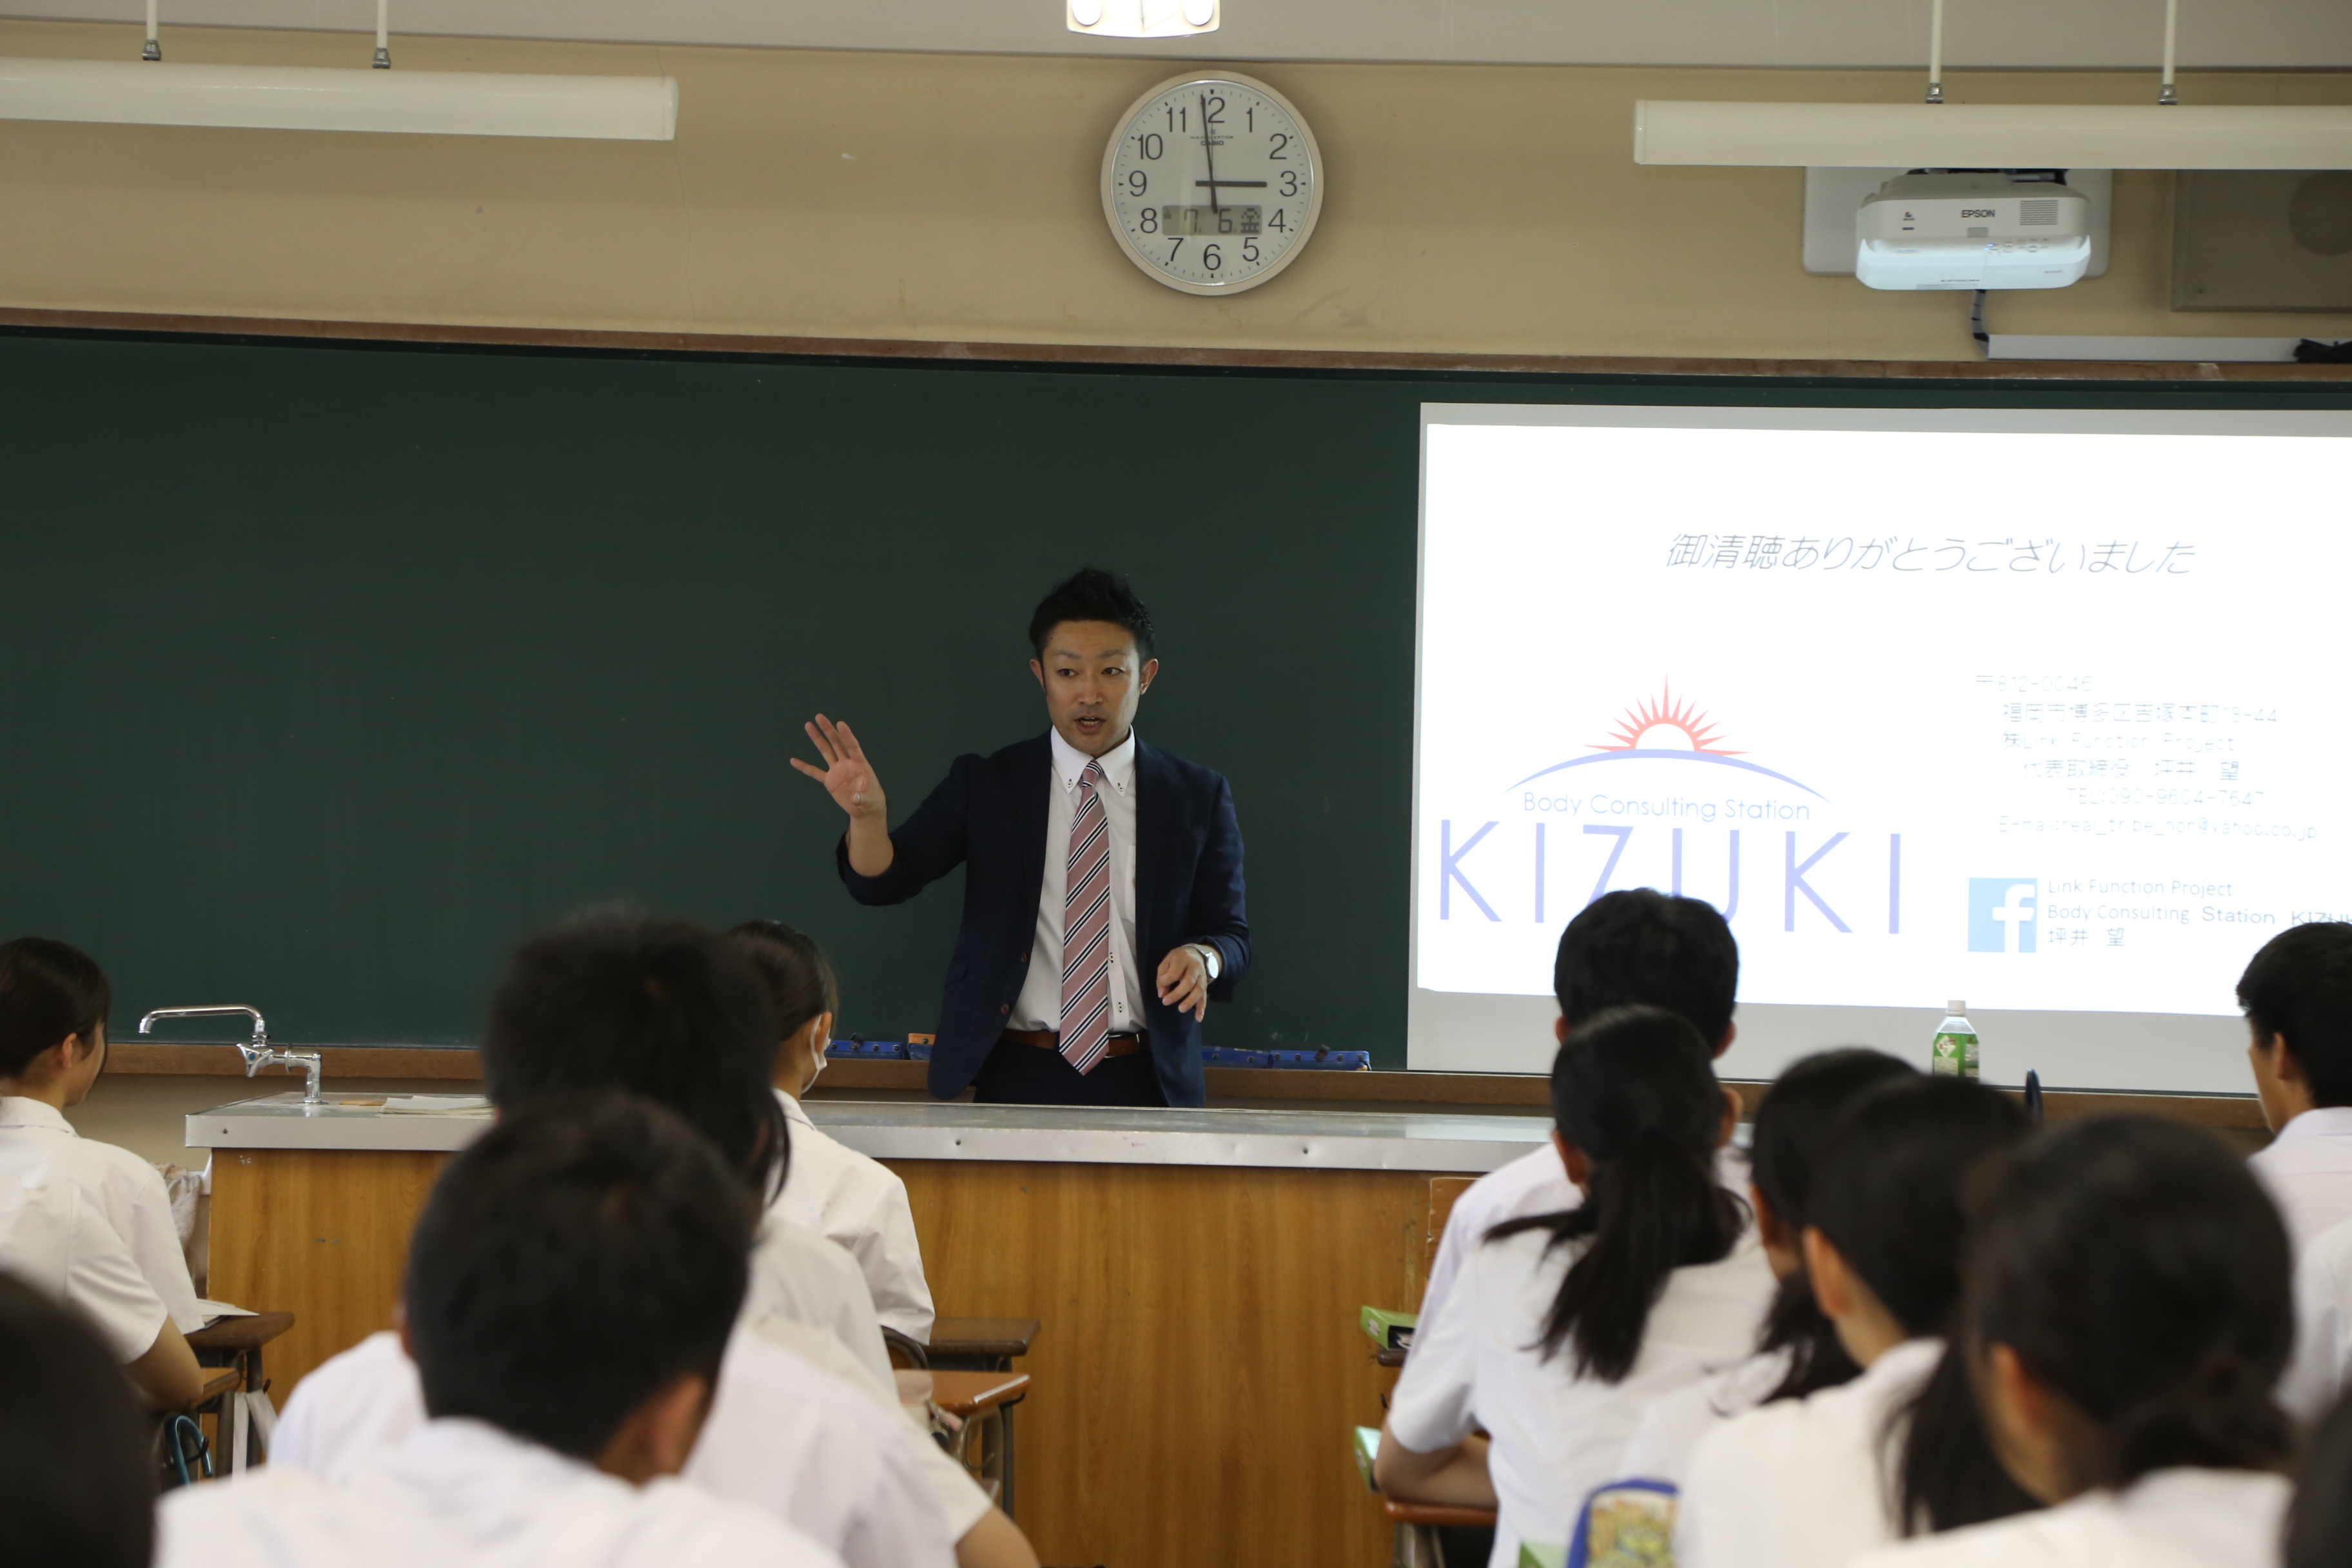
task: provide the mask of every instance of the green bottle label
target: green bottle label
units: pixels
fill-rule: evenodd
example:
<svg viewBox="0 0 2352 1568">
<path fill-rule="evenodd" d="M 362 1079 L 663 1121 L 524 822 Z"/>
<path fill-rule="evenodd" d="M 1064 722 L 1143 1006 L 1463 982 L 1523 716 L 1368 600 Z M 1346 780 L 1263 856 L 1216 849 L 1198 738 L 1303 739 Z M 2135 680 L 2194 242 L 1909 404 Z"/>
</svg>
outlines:
<svg viewBox="0 0 2352 1568">
<path fill-rule="evenodd" d="M 1973 1079 L 1979 1076 L 1979 1049 L 1978 1037 L 1975 1033 L 1938 1032 L 1934 1039 L 1931 1055 L 1931 1070 L 1935 1075 L 1955 1076 Z"/>
</svg>

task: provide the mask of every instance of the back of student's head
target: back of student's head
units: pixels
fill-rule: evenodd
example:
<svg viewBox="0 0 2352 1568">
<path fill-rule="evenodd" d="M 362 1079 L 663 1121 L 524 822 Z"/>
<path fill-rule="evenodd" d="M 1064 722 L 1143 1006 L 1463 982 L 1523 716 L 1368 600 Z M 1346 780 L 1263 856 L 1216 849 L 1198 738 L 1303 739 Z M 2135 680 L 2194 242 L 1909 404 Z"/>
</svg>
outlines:
<svg viewBox="0 0 2352 1568">
<path fill-rule="evenodd" d="M 2283 1464 L 2291 1449 L 2289 1424 L 2272 1395 L 2293 1346 L 2292 1251 L 2278 1212 L 2240 1157 L 2195 1128 L 2150 1119 L 2113 1117 L 2053 1132 L 2006 1168 L 1987 1197 L 1969 1262 L 1969 1321 L 1980 1345 L 2007 1344 L 2033 1380 L 2063 1401 L 2077 1439 L 2069 1457 L 2076 1487 L 2123 1488 L 2159 1468 L 2271 1468 Z"/>
<path fill-rule="evenodd" d="M 2284 1556 L 2284 1568 L 2342 1568 L 2352 1560 L 2352 1392 L 2347 1392 L 2317 1428 L 2305 1454 L 2289 1517 Z"/>
<path fill-rule="evenodd" d="M 100 966 L 85 953 L 63 942 L 38 937 L 23 937 L 0 944 L 0 1078 L 18 1078 L 33 1058 L 78 1034 L 88 1047 L 110 1012 L 110 988 Z"/>
<path fill-rule="evenodd" d="M 1594 900 L 1567 924 L 1556 953 L 1554 989 L 1563 1017 L 1572 1031 L 1605 1009 L 1635 1005 L 1660 1007 L 1678 1015 L 1697 1029 L 1711 1052 L 1721 1049 L 1731 1026 L 1738 970 L 1738 944 L 1720 911 L 1702 900 L 1636 888 L 1612 892 Z"/>
<path fill-rule="evenodd" d="M 1615 1384 L 1630 1372 L 1639 1356 L 1651 1309 L 1675 1268 L 1717 1261 L 1730 1252 L 1744 1221 L 1738 1204 L 1720 1185 L 1714 1164 L 1727 1106 L 1711 1067 L 1711 1046 L 1687 1020 L 1659 1006 L 1624 1006 L 1596 1015 L 1578 1026 L 1559 1050 L 1550 1083 L 1557 1129 L 1591 1162 L 1587 1202 L 1566 1213 L 1507 1222 L 1488 1233 L 1490 1240 L 1541 1227 L 1558 1243 L 1591 1238 L 1565 1274 L 1546 1320 L 1540 1343 L 1547 1359 L 1570 1345 L 1576 1372 Z"/>
<path fill-rule="evenodd" d="M 771 1088 L 780 1038 L 766 989 L 740 945 L 698 923 L 625 909 L 593 910 L 530 935 L 514 950 L 491 1004 L 481 1055 L 488 1095 L 503 1110 L 520 1110 L 552 1097 L 615 1090 L 638 1095 L 672 1110 L 704 1134 L 758 1192 L 781 1186 L 789 1133 Z"/>
<path fill-rule="evenodd" d="M 1887 1082 L 1860 1097 L 1842 1120 L 1816 1178 L 1809 1218 L 1907 1336 L 1948 1335 L 1957 1319 L 1967 1226 L 1961 1191 L 1971 1170 L 2027 1136 L 2028 1120 L 2017 1104 L 1991 1089 L 1956 1077 L 1916 1077 Z M 1964 1354 L 1949 1344 L 1915 1398 L 1900 1410 L 1887 1436 L 1899 1446 L 1895 1470 L 1905 1529 L 1948 1530 L 2026 1510 L 2034 1504 L 1997 1461 L 1971 1394 Z"/>
<path fill-rule="evenodd" d="M 1779 1233 L 1792 1247 L 1811 1219 L 1812 1193 L 1819 1164 L 1842 1119 L 1861 1097 L 1884 1083 L 1916 1077 L 1914 1069 L 1892 1056 L 1866 1047 L 1847 1047 L 1811 1054 L 1788 1068 L 1765 1094 L 1756 1112 L 1749 1146 L 1750 1177 Z M 1809 1278 L 1801 1267 L 1780 1280 L 1760 1337 L 1760 1350 L 1787 1352 L 1790 1367 L 1770 1398 L 1797 1398 L 1849 1381 L 1860 1372 L 1813 1298 Z"/>
<path fill-rule="evenodd" d="M 0 1422 L 0 1558 L 15 1568 L 146 1568 L 152 1550 L 154 1489 L 149 1454 L 149 1425 L 138 1411 L 119 1362 L 80 1316 L 9 1274 L 0 1271 L 0 1361 L 8 1366 L 7 1419 Z"/>
<path fill-rule="evenodd" d="M 713 1380 L 745 1292 L 756 1210 L 739 1178 L 699 1134 L 674 1114 L 637 1098 L 611 1094 L 546 1101 L 509 1113 L 445 1169 L 414 1231 L 404 1294 L 406 1329 L 430 1415 L 474 1417 L 559 1452 L 584 1458 L 598 1455 L 627 1415 L 686 1374 Z"/>
<path fill-rule="evenodd" d="M 2237 984 L 2237 1000 L 2258 1036 L 2282 1039 L 2304 1072 L 2318 1106 L 2352 1105 L 2352 922 L 2323 921 L 2292 926 L 2266 942 L 2249 963 Z"/>
<path fill-rule="evenodd" d="M 727 933 L 749 960 L 768 992 L 779 1036 L 789 1039 L 820 1015 L 838 1013 L 838 986 L 831 963 L 814 940 L 793 927 L 778 921 L 761 920 L 740 923 Z"/>
</svg>

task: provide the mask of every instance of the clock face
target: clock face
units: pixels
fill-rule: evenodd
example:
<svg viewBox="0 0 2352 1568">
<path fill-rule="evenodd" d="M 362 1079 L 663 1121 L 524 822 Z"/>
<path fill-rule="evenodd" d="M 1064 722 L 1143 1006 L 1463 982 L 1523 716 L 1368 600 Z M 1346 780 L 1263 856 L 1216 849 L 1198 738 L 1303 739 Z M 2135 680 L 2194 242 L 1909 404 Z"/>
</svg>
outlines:
<svg viewBox="0 0 2352 1568">
<path fill-rule="evenodd" d="M 1305 246 L 1320 209 L 1323 171 L 1314 138 L 1289 102 L 1267 85 L 1243 76 L 1179 77 L 1146 93 L 1129 110 L 1105 154 L 1101 188 L 1106 216 L 1127 255 L 1150 276 L 1174 289 L 1197 295 L 1232 294 L 1262 283 L 1282 269 Z"/>
</svg>

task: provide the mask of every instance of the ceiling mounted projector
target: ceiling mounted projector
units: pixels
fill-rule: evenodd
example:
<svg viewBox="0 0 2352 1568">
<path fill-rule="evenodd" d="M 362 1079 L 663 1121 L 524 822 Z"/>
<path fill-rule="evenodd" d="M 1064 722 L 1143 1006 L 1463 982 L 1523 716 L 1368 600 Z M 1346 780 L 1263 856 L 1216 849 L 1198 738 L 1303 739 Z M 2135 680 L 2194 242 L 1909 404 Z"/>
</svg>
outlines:
<svg viewBox="0 0 2352 1568">
<path fill-rule="evenodd" d="M 1897 290 L 2055 289 L 2082 279 L 2092 257 L 2091 205 L 2086 196 L 2045 174 L 2020 178 L 1997 172 L 1915 172 L 1888 180 L 1861 205 L 1856 216 L 1856 278 L 1869 288 Z"/>
</svg>

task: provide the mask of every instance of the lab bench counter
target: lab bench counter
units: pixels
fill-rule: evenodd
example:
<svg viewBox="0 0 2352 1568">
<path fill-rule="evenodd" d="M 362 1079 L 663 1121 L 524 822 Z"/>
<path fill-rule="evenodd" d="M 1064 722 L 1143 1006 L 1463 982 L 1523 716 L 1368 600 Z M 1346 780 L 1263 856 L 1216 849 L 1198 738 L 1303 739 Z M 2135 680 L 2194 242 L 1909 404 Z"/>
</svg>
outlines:
<svg viewBox="0 0 2352 1568">
<path fill-rule="evenodd" d="M 851 1148 L 883 1161 L 967 1161 L 1484 1173 L 1540 1144 L 1550 1131 L 1548 1118 L 1355 1110 L 1102 1110 L 948 1103 L 916 1104 L 812 1100 L 804 1108 L 817 1127 Z M 397 1109 L 425 1097 L 348 1099 L 330 1093 L 308 1109 L 298 1093 L 284 1093 L 221 1106 L 186 1118 L 187 1145 L 215 1150 L 397 1151 L 447 1152 L 463 1148 L 488 1125 L 488 1110 Z"/>
<path fill-rule="evenodd" d="M 1035 1318 L 1044 1325 L 1018 1369 L 1034 1379 L 1022 1414 L 1020 1519 L 1045 1561 L 1153 1565 L 1339 1563 L 1375 1568 L 1390 1556 L 1386 1531 L 1339 1444 L 1348 1429 L 1379 1421 L 1388 1380 L 1355 1324 L 1361 1307 L 1414 1308 L 1430 1239 L 1433 1184 L 1491 1170 L 1540 1145 L 1549 1123 L 1533 1116 L 1381 1110 L 1349 1103 L 1280 1110 L 1118 1110 L 812 1100 L 806 1109 L 824 1132 L 887 1163 L 906 1184 L 934 1299 L 946 1315 Z M 294 1093 L 246 1100 L 187 1117 L 188 1144 L 214 1150 L 213 1295 L 298 1315 L 270 1362 L 281 1394 L 322 1359 L 390 1323 L 411 1226 L 442 1164 L 489 1125 L 485 1109 L 415 1113 L 331 1092 L 308 1114 Z"/>
</svg>

